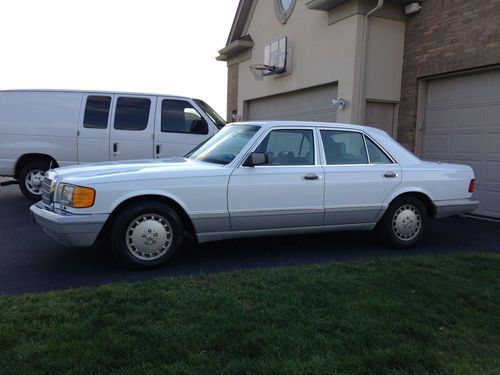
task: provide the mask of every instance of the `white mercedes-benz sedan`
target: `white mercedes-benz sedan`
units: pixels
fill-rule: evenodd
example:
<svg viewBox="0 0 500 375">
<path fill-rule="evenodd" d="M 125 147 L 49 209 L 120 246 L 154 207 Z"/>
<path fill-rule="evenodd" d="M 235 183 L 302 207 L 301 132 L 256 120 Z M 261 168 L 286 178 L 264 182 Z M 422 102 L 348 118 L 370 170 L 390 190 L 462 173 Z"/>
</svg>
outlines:
<svg viewBox="0 0 500 375">
<path fill-rule="evenodd" d="M 438 218 L 474 211 L 479 202 L 471 198 L 474 187 L 474 174 L 470 166 L 422 161 L 380 130 L 368 127 L 342 124 L 273 121 L 228 124 L 214 136 L 182 158 L 90 164 L 56 169 L 48 171 L 43 186 L 43 200 L 30 208 L 36 220 L 50 236 L 67 245 L 90 246 L 98 239 L 108 239 L 116 256 L 127 265 L 142 268 L 154 267 L 167 261 L 180 248 L 184 232 L 190 232 L 201 242 L 240 237 L 293 234 L 345 230 L 378 230 L 389 245 L 403 248 L 415 245 L 423 237 L 428 218 Z"/>
</svg>

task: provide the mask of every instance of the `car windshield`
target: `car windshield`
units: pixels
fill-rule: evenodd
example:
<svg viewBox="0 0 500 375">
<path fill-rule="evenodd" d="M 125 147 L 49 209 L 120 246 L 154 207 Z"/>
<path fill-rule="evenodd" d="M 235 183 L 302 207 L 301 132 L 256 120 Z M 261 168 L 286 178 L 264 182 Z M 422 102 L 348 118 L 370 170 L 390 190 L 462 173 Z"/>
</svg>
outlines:
<svg viewBox="0 0 500 375">
<path fill-rule="evenodd" d="M 225 124 L 225 120 L 211 107 L 206 103 L 203 101 L 199 99 L 194 99 L 195 103 L 207 114 L 217 127 L 218 129 L 222 129 L 223 128 Z"/>
<path fill-rule="evenodd" d="M 220 164 L 227 164 L 231 162 L 261 127 L 254 125 L 230 125 L 224 127 L 221 131 L 186 155 L 187 158 L 191 159 Z"/>
</svg>

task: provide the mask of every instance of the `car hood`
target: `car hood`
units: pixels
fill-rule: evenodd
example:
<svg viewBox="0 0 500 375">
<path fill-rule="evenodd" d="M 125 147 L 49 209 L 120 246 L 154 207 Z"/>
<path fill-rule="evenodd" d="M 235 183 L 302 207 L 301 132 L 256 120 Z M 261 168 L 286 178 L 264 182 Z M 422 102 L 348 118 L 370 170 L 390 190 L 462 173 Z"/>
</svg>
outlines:
<svg viewBox="0 0 500 375">
<path fill-rule="evenodd" d="M 224 165 L 204 162 L 178 157 L 177 158 L 140 160 L 126 161 L 106 162 L 82 164 L 54 169 L 53 172 L 56 173 L 58 181 L 76 184 L 92 184 L 138 180 L 173 178 L 191 176 L 218 175 L 217 171 L 224 174 L 227 169 Z"/>
</svg>

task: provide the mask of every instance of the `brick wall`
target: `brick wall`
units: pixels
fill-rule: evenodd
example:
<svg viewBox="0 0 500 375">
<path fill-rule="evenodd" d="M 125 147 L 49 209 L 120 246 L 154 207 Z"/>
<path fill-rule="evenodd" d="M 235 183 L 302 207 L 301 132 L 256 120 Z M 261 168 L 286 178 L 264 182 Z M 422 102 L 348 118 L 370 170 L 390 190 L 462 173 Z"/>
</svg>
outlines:
<svg viewBox="0 0 500 375">
<path fill-rule="evenodd" d="M 234 64 L 228 67 L 228 75 L 227 98 L 227 115 L 226 120 L 231 123 L 232 120 L 232 113 L 237 110 L 238 94 L 238 70 L 239 64 Z"/>
<path fill-rule="evenodd" d="M 409 16 L 406 29 L 402 84 L 401 101 L 399 112 L 398 141 L 411 150 L 415 150 L 415 139 L 417 108 L 418 84 L 419 78 L 487 66 L 496 64 L 500 64 L 500 0 L 476 0 L 472 1 L 454 0 L 425 0 L 419 13 Z"/>
</svg>

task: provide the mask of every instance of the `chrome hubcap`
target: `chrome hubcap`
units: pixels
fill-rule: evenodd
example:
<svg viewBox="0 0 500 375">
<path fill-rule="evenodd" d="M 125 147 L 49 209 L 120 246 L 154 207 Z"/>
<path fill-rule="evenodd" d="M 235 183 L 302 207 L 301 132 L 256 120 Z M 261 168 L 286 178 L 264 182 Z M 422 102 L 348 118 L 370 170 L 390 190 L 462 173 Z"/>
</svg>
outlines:
<svg viewBox="0 0 500 375">
<path fill-rule="evenodd" d="M 26 175 L 25 181 L 25 185 L 29 192 L 35 195 L 41 195 L 42 193 L 42 186 L 45 176 L 45 171 L 44 171 L 36 169 L 31 171 Z"/>
<path fill-rule="evenodd" d="M 129 226 L 126 233 L 126 239 L 127 247 L 131 255 L 141 260 L 154 260 L 159 258 L 165 254 L 170 248 L 173 240 L 173 234 L 171 226 L 167 219 L 160 215 L 156 214 L 145 214 L 133 220 Z"/>
<path fill-rule="evenodd" d="M 407 204 L 400 207 L 395 213 L 393 217 L 392 224 L 393 230 L 395 234 L 400 240 L 407 241 L 411 240 L 417 236 L 421 229 L 421 217 L 420 213 L 416 207 L 410 204 Z"/>
</svg>

